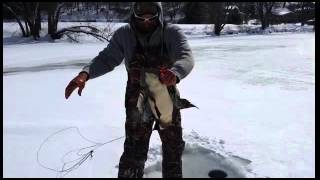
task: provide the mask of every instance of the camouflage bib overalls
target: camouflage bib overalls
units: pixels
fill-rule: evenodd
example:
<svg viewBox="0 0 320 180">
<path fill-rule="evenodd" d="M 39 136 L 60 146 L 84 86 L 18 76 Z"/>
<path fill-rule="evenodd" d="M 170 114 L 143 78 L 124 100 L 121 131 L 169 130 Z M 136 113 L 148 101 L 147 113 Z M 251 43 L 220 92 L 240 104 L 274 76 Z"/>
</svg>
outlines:
<svg viewBox="0 0 320 180">
<path fill-rule="evenodd" d="M 150 137 L 153 130 L 158 130 L 162 143 L 162 154 L 163 152 L 162 171 L 163 177 L 182 177 L 182 162 L 181 158 L 185 145 L 182 136 L 181 120 L 180 109 L 188 107 L 192 107 L 192 105 L 188 104 L 185 99 L 180 99 L 176 86 L 169 86 L 167 87 L 173 103 L 172 122 L 171 124 L 164 128 L 159 128 L 159 124 L 161 123 L 151 112 L 149 104 L 147 102 L 147 97 L 150 97 L 150 93 L 146 85 L 144 78 L 146 72 L 153 73 L 158 76 L 159 72 L 159 68 L 168 67 L 169 69 L 172 65 L 172 62 L 169 57 L 165 45 L 161 44 L 164 49 L 163 53 L 161 53 L 161 46 L 144 49 L 136 37 L 137 45 L 135 53 L 128 66 L 128 77 L 125 97 L 126 117 L 125 127 L 126 137 L 124 144 L 124 151 L 120 159 L 118 177 L 121 178 L 142 178 L 143 176 L 145 163 L 147 158 Z M 140 109 L 137 105 L 139 100 L 142 101 Z"/>
</svg>

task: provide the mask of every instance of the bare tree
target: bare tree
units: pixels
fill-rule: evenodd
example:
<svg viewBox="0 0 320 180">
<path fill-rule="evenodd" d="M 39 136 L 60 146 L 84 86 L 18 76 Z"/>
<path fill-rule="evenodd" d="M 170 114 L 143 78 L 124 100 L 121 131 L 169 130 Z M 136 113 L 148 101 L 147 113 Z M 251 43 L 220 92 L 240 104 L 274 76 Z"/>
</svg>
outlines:
<svg viewBox="0 0 320 180">
<path fill-rule="evenodd" d="M 34 39 L 38 39 L 40 37 L 39 32 L 40 32 L 40 28 L 39 24 L 41 24 L 41 22 L 38 22 L 42 19 L 38 16 L 40 16 L 40 13 L 39 2 L 32 2 L 28 3 L 22 2 L 22 7 L 19 7 L 22 9 L 24 20 L 27 25 L 27 34 L 29 34 L 29 29 L 31 34 L 34 38 Z"/>
<path fill-rule="evenodd" d="M 176 20 L 175 21 L 176 16 L 183 6 L 185 4 L 182 2 L 164 2 L 163 5 L 164 13 L 168 15 L 169 15 L 170 19 L 170 22 L 175 22 Z"/>
<path fill-rule="evenodd" d="M 232 6 L 235 5 L 231 2 L 207 2 L 206 11 L 204 11 L 208 14 L 208 18 L 209 22 L 214 24 L 214 34 L 219 36 L 224 27 L 227 22 L 227 16 L 228 12 L 232 9 Z"/>
<path fill-rule="evenodd" d="M 312 11 L 314 11 L 314 6 L 315 6 L 313 2 L 298 2 L 298 7 L 299 7 L 297 12 L 299 17 L 299 20 L 301 24 L 301 26 L 304 26 L 306 22 L 308 20 L 308 16 L 310 19 L 310 15 L 307 14 L 311 12 Z"/>
<path fill-rule="evenodd" d="M 183 12 L 185 16 L 183 20 L 181 21 L 184 23 L 189 23 L 196 24 L 207 23 L 207 19 L 208 15 L 206 8 L 207 10 L 207 2 L 186 2 L 182 8 L 182 12 Z"/>
<path fill-rule="evenodd" d="M 249 20 L 255 17 L 256 13 L 255 2 L 235 2 L 235 4 L 239 9 L 243 16 L 243 19 L 244 23 L 248 23 Z"/>
<path fill-rule="evenodd" d="M 96 8 L 95 6 L 96 10 L 96 14 L 98 15 L 99 14 L 100 4 L 99 2 L 96 2 Z"/>
<path fill-rule="evenodd" d="M 48 34 L 52 36 L 53 35 L 57 32 L 57 29 L 60 16 L 62 7 L 66 4 L 65 3 L 57 2 L 44 2 L 46 3 L 42 3 L 43 8 L 46 12 L 48 16 Z"/>
<path fill-rule="evenodd" d="M 4 2 L 3 4 L 3 8 L 4 7 L 13 15 L 17 22 L 21 30 L 22 34 L 23 37 L 27 37 L 28 36 L 24 27 L 19 16 L 14 9 L 14 6 L 11 6 L 13 5 L 6 2 Z"/>
<path fill-rule="evenodd" d="M 112 35 L 112 33 L 110 33 L 106 35 L 101 31 L 95 27 L 91 26 L 74 26 L 72 27 L 64 28 L 55 33 L 53 37 L 54 39 L 58 39 L 65 35 L 70 39 L 75 42 L 80 42 L 75 38 L 73 36 L 74 34 L 78 34 L 81 33 L 93 36 L 95 38 L 101 41 L 109 41 L 109 40 Z"/>
<path fill-rule="evenodd" d="M 87 11 L 96 9 L 98 13 L 100 7 L 109 5 L 109 3 L 87 3 L 75 2 L 71 3 L 57 2 L 7 2 L 3 4 L 3 8 L 10 12 L 17 22 L 22 32 L 22 37 L 28 37 L 31 35 L 36 39 L 40 38 L 41 22 L 41 12 L 45 12 L 48 16 L 48 33 L 52 39 L 59 39 L 65 35 L 72 40 L 77 42 L 78 41 L 74 38 L 76 34 L 84 34 L 92 36 L 102 41 L 108 41 L 112 34 L 112 28 L 109 22 L 104 29 L 100 30 L 97 28 L 88 24 L 87 26 L 74 26 L 61 29 L 58 29 L 58 24 L 62 11 L 66 11 L 71 7 L 71 12 L 75 6 L 78 10 L 82 10 L 87 9 Z M 122 8 L 120 12 L 127 12 L 128 3 L 114 3 L 120 8 Z"/>
<path fill-rule="evenodd" d="M 271 11 L 276 2 L 256 2 L 256 7 L 260 21 L 261 21 L 261 29 L 263 30 L 267 28 L 268 26 L 269 28 L 270 23 L 270 19 Z"/>
<path fill-rule="evenodd" d="M 33 39 L 37 39 L 41 36 L 39 34 L 41 27 L 40 6 L 39 2 L 32 2 L 28 3 L 22 2 L 12 2 L 8 3 L 3 3 L 3 6 L 6 8 L 13 14 L 17 21 L 19 25 L 22 32 L 23 37 L 28 37 L 31 35 L 35 38 Z M 25 28 L 23 27 L 21 19 L 22 18 L 25 24 Z"/>
</svg>

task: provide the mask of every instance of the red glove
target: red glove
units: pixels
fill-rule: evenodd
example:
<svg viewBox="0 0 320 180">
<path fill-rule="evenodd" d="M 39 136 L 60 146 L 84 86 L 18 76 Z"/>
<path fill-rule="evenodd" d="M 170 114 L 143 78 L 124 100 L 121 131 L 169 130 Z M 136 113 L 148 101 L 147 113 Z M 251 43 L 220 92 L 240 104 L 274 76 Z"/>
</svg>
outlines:
<svg viewBox="0 0 320 180">
<path fill-rule="evenodd" d="M 71 81 L 70 82 L 66 88 L 65 91 L 65 98 L 68 99 L 68 98 L 74 90 L 78 87 L 79 87 L 78 93 L 80 97 L 81 95 L 81 93 L 84 87 L 85 87 L 85 83 L 88 79 L 88 73 L 84 72 L 80 72 L 78 76 L 77 76 Z"/>
<path fill-rule="evenodd" d="M 176 84 L 177 80 L 177 78 L 175 74 L 171 71 L 166 68 L 161 68 L 160 70 L 160 74 L 159 76 L 160 82 L 168 86 L 171 86 Z"/>
</svg>

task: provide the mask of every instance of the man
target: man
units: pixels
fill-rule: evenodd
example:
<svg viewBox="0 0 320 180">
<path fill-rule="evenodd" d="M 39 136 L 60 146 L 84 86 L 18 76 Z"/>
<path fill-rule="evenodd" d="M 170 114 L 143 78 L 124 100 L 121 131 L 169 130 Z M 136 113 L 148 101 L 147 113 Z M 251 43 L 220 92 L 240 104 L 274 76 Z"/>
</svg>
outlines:
<svg viewBox="0 0 320 180">
<path fill-rule="evenodd" d="M 124 146 L 124 151 L 120 159 L 118 176 L 119 178 L 132 177 L 143 177 L 143 173 L 148 150 L 150 137 L 153 129 L 158 130 L 162 142 L 163 160 L 162 165 L 163 177 L 182 177 L 182 163 L 181 159 L 185 144 L 182 138 L 181 118 L 180 109 L 193 106 L 186 100 L 181 98 L 175 84 L 178 83 L 190 73 L 194 66 L 194 62 L 191 50 L 184 35 L 179 27 L 171 24 L 164 24 L 162 7 L 160 2 L 138 2 L 133 4 L 130 21 L 127 25 L 123 26 L 116 30 L 107 47 L 102 51 L 70 82 L 65 91 L 66 99 L 78 87 L 78 93 L 80 97 L 86 81 L 100 76 L 111 71 L 125 59 L 125 64 L 128 76 L 125 99 L 126 115 L 126 121 L 125 125 L 126 135 Z"/>
</svg>

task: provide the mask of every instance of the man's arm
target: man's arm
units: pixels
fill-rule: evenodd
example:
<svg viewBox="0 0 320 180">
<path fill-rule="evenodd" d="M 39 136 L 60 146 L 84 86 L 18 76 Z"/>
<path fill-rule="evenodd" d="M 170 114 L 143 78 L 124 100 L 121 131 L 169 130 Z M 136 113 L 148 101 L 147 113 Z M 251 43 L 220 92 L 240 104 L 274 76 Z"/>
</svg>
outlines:
<svg viewBox="0 0 320 180">
<path fill-rule="evenodd" d="M 89 77 L 87 78 L 92 79 L 98 77 L 107 73 L 111 71 L 123 61 L 124 57 L 124 53 L 123 46 L 122 46 L 120 38 L 121 38 L 122 29 L 121 28 L 116 31 L 115 32 L 106 48 L 100 52 L 99 53 L 91 62 L 82 69 L 82 72 L 84 72 L 88 73 Z"/>
<path fill-rule="evenodd" d="M 168 29 L 167 35 L 169 42 L 170 40 L 169 46 L 170 50 L 173 54 L 175 62 L 170 70 L 171 71 L 176 75 L 178 79 L 177 82 L 178 82 L 184 78 L 190 73 L 194 66 L 194 60 L 191 49 L 189 45 L 186 37 L 182 31 L 179 27 L 175 25 L 171 25 L 172 27 Z"/>
</svg>

